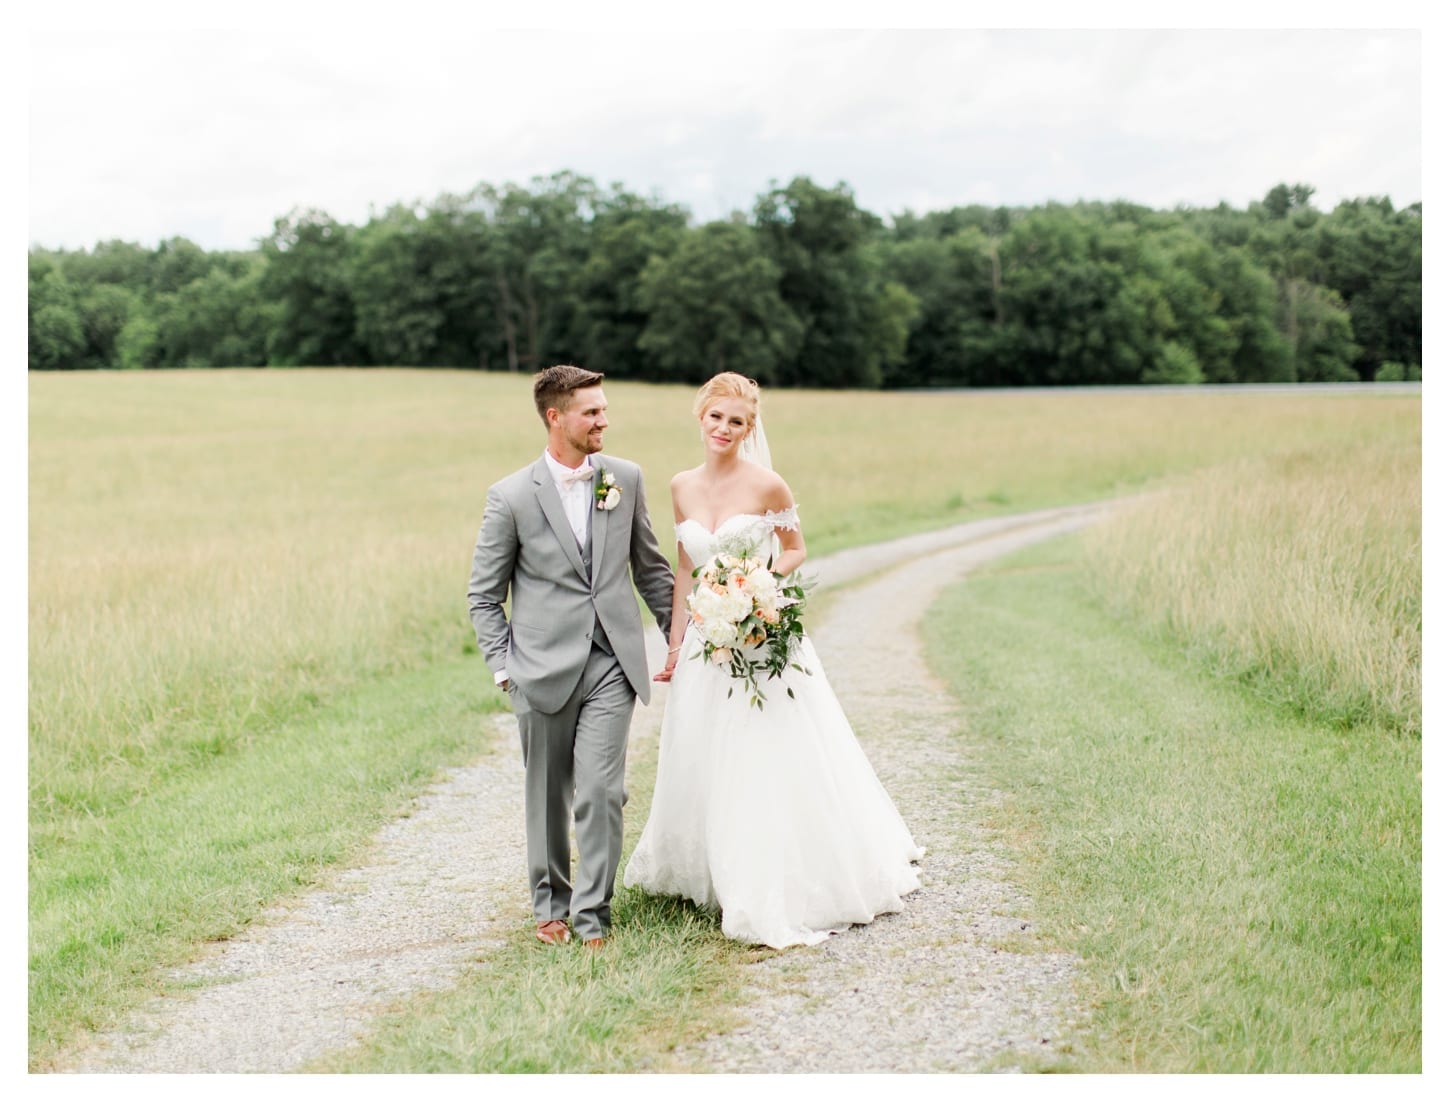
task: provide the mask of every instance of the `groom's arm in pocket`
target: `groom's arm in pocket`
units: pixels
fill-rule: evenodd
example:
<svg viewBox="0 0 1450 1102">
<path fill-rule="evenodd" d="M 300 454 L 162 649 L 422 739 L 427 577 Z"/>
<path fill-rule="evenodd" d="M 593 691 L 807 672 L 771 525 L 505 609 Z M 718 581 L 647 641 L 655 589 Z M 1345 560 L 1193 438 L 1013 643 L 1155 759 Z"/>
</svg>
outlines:
<svg viewBox="0 0 1450 1102">
<path fill-rule="evenodd" d="M 504 610 L 518 553 L 518 537 L 514 516 L 497 484 L 489 490 L 484 514 L 476 542 L 468 591 L 469 612 L 479 646 L 498 684 L 506 687 L 508 680 L 506 666 L 510 640 L 510 626 Z"/>
</svg>

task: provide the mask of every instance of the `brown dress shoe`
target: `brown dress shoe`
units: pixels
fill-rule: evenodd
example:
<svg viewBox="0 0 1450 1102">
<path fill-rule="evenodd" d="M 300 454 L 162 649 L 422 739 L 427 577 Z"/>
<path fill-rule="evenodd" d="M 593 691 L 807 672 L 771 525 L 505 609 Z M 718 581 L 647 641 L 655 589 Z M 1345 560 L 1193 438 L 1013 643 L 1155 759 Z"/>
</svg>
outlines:
<svg viewBox="0 0 1450 1102">
<path fill-rule="evenodd" d="M 600 950 L 604 948 L 605 943 L 603 939 L 598 937 L 585 940 L 583 944 L 586 949 L 593 950 Z"/>
<path fill-rule="evenodd" d="M 537 924 L 536 933 L 536 938 L 541 942 L 554 945 L 567 943 L 570 939 L 571 935 L 567 924 L 560 918 Z"/>
</svg>

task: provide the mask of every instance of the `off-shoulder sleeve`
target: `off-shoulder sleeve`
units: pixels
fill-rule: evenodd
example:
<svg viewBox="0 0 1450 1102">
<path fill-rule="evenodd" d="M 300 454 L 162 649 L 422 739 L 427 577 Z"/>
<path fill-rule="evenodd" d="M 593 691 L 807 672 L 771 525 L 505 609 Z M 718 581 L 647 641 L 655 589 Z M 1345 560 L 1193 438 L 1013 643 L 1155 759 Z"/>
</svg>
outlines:
<svg viewBox="0 0 1450 1102">
<path fill-rule="evenodd" d="M 785 509 L 777 511 L 767 510 L 762 517 L 774 527 L 778 529 L 796 531 L 800 529 L 800 523 L 797 506 L 792 505 Z"/>
</svg>

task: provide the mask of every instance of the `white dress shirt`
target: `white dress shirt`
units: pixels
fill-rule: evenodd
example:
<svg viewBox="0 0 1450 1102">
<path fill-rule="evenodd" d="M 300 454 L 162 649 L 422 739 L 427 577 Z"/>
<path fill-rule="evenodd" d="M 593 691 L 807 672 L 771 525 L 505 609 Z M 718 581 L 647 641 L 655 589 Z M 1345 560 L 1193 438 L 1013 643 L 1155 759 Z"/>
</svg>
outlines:
<svg viewBox="0 0 1450 1102">
<path fill-rule="evenodd" d="M 566 515 L 581 550 L 587 539 L 593 495 L 593 471 L 587 456 L 582 467 L 571 469 L 558 462 L 545 450 L 544 457 L 552 474 Z M 578 478 L 566 482 L 566 476 L 589 467 L 588 477 Z"/>
</svg>

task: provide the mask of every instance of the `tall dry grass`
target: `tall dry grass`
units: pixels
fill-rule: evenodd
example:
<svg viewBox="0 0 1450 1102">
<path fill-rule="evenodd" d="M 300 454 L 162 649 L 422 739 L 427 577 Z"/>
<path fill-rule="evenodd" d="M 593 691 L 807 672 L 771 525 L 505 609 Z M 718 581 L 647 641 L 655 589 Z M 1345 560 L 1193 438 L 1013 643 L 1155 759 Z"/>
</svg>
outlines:
<svg viewBox="0 0 1450 1102">
<path fill-rule="evenodd" d="M 101 815 L 177 770 L 201 768 L 277 720 L 345 685 L 473 647 L 462 596 L 486 486 L 539 454 L 544 441 L 523 377 L 452 371 L 191 371 L 30 377 L 30 696 L 32 824 L 68 814 Z M 1419 417 L 1419 397 L 1077 392 L 922 394 L 771 392 L 765 407 L 776 464 L 795 488 L 813 553 L 999 512 L 1111 495 L 1235 456 L 1342 441 L 1401 437 Z M 658 528 L 669 532 L 668 478 L 701 458 L 688 387 L 611 383 L 608 450 L 640 460 L 646 472 Z"/>
<path fill-rule="evenodd" d="M 289 711 L 310 705 L 341 684 L 424 663 L 463 642 L 458 619 L 470 532 L 468 489 L 439 476 L 434 465 L 450 459 L 429 448 L 440 410 L 436 398 L 393 386 L 386 402 L 364 385 L 354 391 L 311 373 L 268 380 L 242 373 L 183 373 L 153 380 L 102 376 L 32 382 L 30 521 L 31 810 L 39 814 L 102 814 L 173 771 L 204 765 Z"/>
<path fill-rule="evenodd" d="M 1241 459 L 1196 473 L 1087 536 L 1098 586 L 1116 607 L 1179 640 L 1218 672 L 1251 681 L 1261 692 L 1322 721 L 1377 724 L 1417 734 L 1421 728 L 1421 451 L 1418 431 L 1411 438 L 1317 445 Z"/>
</svg>

